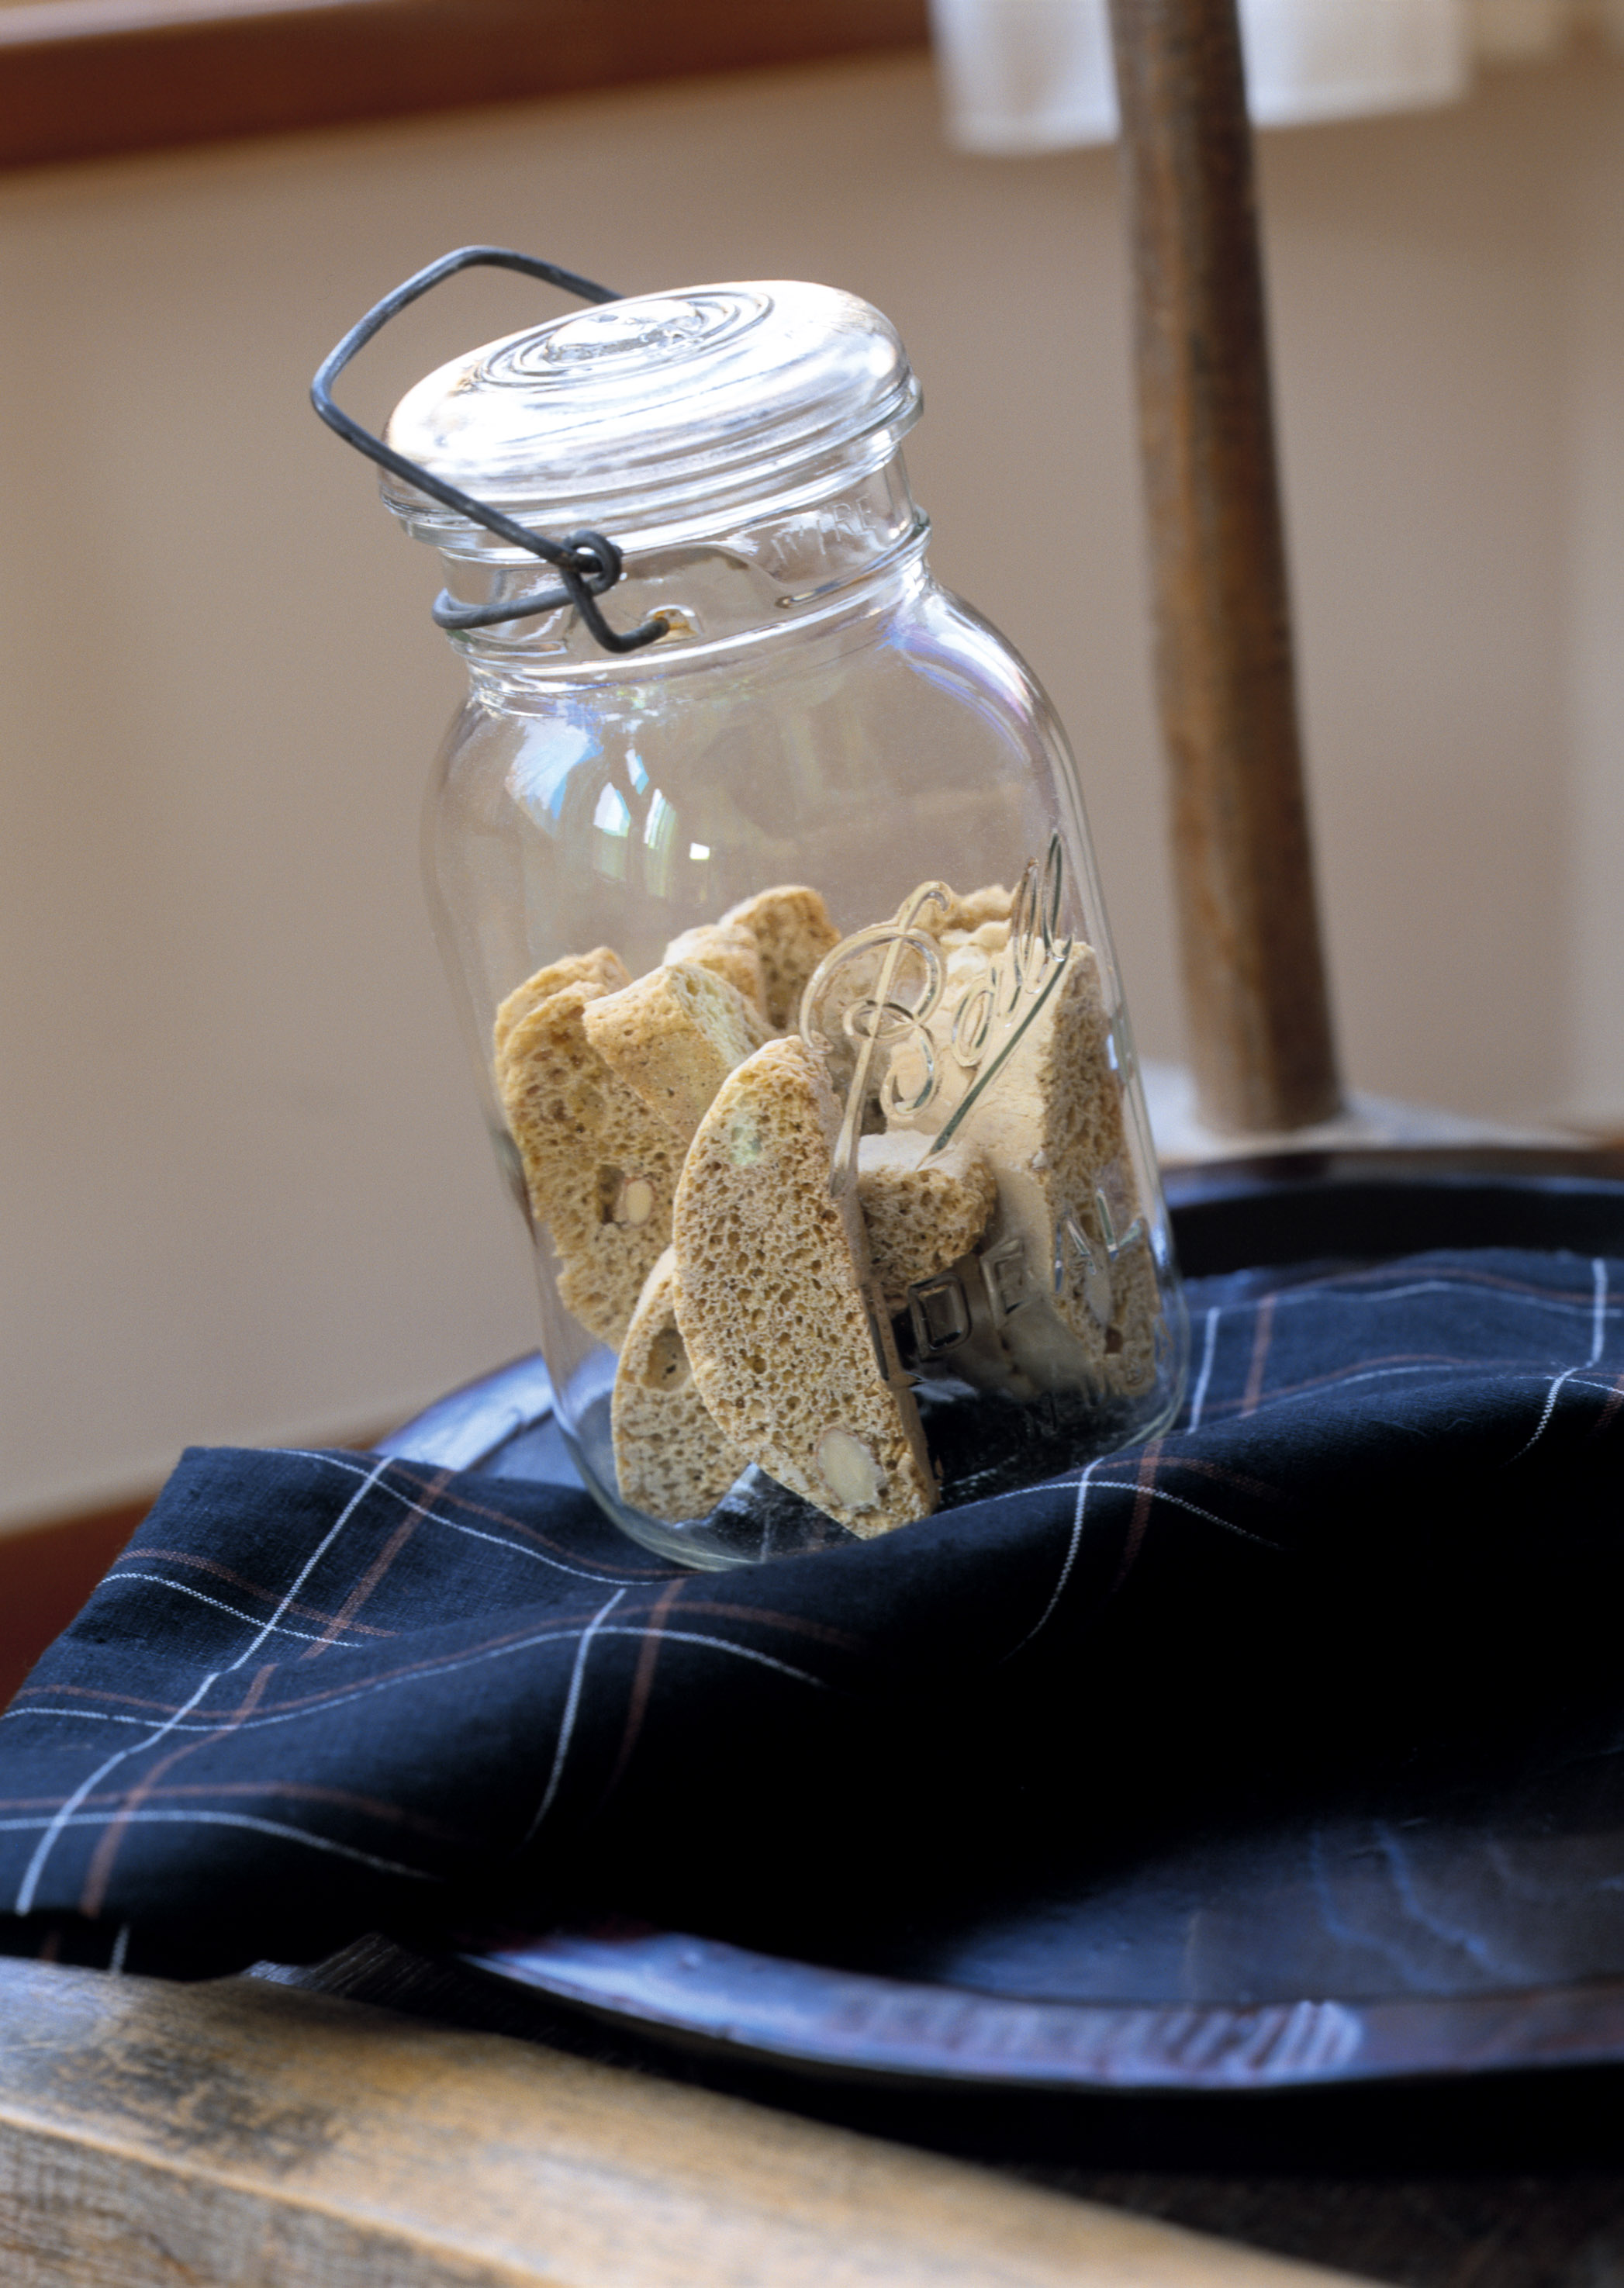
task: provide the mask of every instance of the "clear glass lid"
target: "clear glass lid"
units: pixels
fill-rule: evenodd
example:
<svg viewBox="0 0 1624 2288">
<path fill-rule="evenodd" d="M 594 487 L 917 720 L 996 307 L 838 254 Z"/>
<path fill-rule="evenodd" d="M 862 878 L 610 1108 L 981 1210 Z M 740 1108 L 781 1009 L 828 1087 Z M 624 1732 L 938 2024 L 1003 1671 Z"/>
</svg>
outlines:
<svg viewBox="0 0 1624 2288">
<path fill-rule="evenodd" d="M 920 390 L 895 330 L 871 305 L 836 289 L 793 281 L 707 285 L 599 305 L 490 344 L 433 371 L 401 399 L 385 432 L 389 445 L 438 476 L 520 520 L 556 534 L 583 526 L 604 530 L 624 546 L 727 530 L 762 499 L 812 498 L 890 457 L 920 411 Z M 386 472 L 383 496 L 415 534 L 448 551 L 510 558 L 517 552 Z"/>
</svg>

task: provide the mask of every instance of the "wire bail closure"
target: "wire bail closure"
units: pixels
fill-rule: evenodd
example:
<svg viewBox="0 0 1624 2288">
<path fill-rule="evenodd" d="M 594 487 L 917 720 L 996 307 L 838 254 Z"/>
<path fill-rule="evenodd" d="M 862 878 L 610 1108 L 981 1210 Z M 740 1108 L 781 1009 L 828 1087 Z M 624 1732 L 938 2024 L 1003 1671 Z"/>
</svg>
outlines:
<svg viewBox="0 0 1624 2288">
<path fill-rule="evenodd" d="M 345 336 L 323 361 L 312 382 L 311 397 L 317 414 L 342 439 L 373 462 L 479 526 L 555 568 L 561 584 L 503 602 L 481 606 L 458 605 L 443 588 L 432 607 L 435 624 L 452 632 L 524 618 L 573 604 L 600 648 L 619 655 L 643 648 L 669 632 L 669 620 L 655 613 L 639 627 L 621 634 L 605 620 L 596 601 L 619 581 L 624 566 L 621 550 L 607 536 L 584 528 L 557 540 L 535 531 L 449 484 L 388 446 L 337 406 L 330 392 L 340 373 L 385 324 L 443 279 L 475 266 L 502 267 L 540 279 L 589 303 L 604 304 L 622 298 L 613 290 L 535 257 L 494 246 L 467 246 L 446 255 L 411 276 L 373 307 Z"/>
</svg>

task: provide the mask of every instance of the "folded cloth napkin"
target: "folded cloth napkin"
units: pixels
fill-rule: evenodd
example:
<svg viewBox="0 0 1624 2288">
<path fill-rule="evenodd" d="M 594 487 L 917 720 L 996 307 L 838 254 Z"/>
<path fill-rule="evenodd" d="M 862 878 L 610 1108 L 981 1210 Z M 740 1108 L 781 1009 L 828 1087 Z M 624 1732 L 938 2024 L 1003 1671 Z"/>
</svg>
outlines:
<svg viewBox="0 0 1624 2288">
<path fill-rule="evenodd" d="M 26 1684 L 0 1727 L 0 1946 L 58 1958 L 187 1975 L 315 1957 L 364 1932 L 532 1926 L 581 1898 L 705 1924 L 795 1887 L 849 1895 L 924 1824 L 988 1851 L 1009 1817 L 1120 1826 L 1134 1791 L 1208 1784 L 1229 1702 L 1270 1706 L 1281 1755 L 1313 1764 L 1312 1727 L 1291 1701 L 1335 1671 L 1338 1705 L 1362 1701 L 1353 1734 L 1374 1739 L 1393 1676 L 1441 1646 L 1512 1678 L 1520 1646 L 1613 1610 L 1624 1537 L 1624 1266 L 1559 1253 L 1475 1251 L 1193 1282 L 1191 1392 L 1174 1434 L 1030 1490 L 968 1505 L 877 1541 L 726 1574 L 677 1571 L 622 1538 L 583 1491 L 343 1452 L 189 1450 L 133 1542 Z"/>
</svg>

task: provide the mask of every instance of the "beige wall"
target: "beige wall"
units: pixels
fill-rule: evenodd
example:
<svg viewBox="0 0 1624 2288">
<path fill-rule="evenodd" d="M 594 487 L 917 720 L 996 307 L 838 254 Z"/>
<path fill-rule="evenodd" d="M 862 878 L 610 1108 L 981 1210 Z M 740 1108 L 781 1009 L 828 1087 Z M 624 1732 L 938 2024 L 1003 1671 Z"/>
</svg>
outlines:
<svg viewBox="0 0 1624 2288">
<path fill-rule="evenodd" d="M 415 854 L 419 794 L 457 673 L 426 616 L 434 567 L 390 529 L 366 471 L 320 430 L 303 401 L 317 359 L 376 293 L 434 253 L 471 238 L 528 246 L 634 290 L 712 277 L 802 274 L 856 289 L 895 316 L 925 379 L 929 412 L 909 458 L 939 528 L 938 569 L 1008 628 L 1056 694 L 1078 747 L 1143 1048 L 1179 1050 L 1146 648 L 1113 159 L 1100 152 L 1032 161 L 968 160 L 942 148 L 928 69 L 908 61 L 628 95 L 12 179 L 0 186 L 6 477 L 0 489 L 6 801 L 0 926 L 4 985 L 0 1522 L 94 1501 L 162 1476 L 183 1442 L 318 1439 L 394 1417 L 533 1339 L 527 1268 L 487 1156 L 420 905 Z M 1624 1114 L 1620 604 L 1624 588 L 1624 68 L 1597 63 L 1505 74 L 1456 111 L 1269 138 L 1264 174 L 1312 777 L 1341 1029 L 1354 1083 L 1475 1112 Z M 429 364 L 540 309 L 519 287 L 468 282 L 382 345 L 351 398 L 376 415 Z"/>
<path fill-rule="evenodd" d="M 1593 1120 L 1624 1129 L 1624 134 L 1620 115 L 1620 72 L 1575 91 L 1574 145 L 1569 175 L 1568 262 L 1563 273 L 1570 359 L 1565 379 L 1569 433 L 1564 508 L 1568 528 L 1567 625 L 1570 703 L 1568 870 L 1562 894 L 1570 921 L 1567 993 L 1568 1084 L 1576 1110 Z"/>
</svg>

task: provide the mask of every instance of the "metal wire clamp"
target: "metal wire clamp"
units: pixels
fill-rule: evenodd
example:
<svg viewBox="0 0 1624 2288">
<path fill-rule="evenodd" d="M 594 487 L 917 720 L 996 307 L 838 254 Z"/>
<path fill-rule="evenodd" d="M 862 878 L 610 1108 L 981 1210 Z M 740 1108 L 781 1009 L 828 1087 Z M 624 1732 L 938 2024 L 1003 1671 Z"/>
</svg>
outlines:
<svg viewBox="0 0 1624 2288">
<path fill-rule="evenodd" d="M 353 327 L 322 362 L 311 385 L 312 402 L 320 417 L 350 445 L 384 469 L 500 537 L 552 565 L 562 584 L 504 602 L 482 606 L 460 606 L 442 589 L 432 609 L 437 625 L 456 632 L 523 618 L 573 604 L 598 646 L 613 654 L 627 654 L 653 643 L 669 632 L 669 620 L 658 613 L 628 633 L 618 633 L 604 618 L 595 600 L 615 584 L 622 572 L 622 552 L 606 535 L 582 529 L 555 540 L 533 530 L 443 481 L 385 444 L 336 405 L 331 386 L 356 354 L 395 316 L 445 278 L 472 266 L 502 267 L 541 279 L 589 303 L 604 304 L 622 298 L 613 290 L 535 257 L 495 246 L 468 246 L 441 257 L 398 286 Z"/>
</svg>

